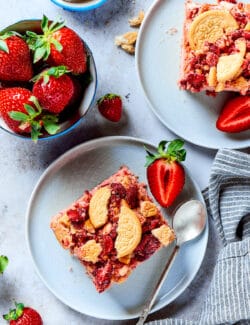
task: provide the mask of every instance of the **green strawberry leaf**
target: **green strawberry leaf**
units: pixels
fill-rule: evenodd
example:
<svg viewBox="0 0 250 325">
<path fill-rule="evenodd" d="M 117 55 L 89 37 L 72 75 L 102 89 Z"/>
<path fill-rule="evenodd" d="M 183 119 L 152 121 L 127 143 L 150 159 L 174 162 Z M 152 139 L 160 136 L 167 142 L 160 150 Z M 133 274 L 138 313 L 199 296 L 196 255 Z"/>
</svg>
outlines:
<svg viewBox="0 0 250 325">
<path fill-rule="evenodd" d="M 49 27 L 49 31 L 51 32 L 55 32 L 59 30 L 63 27 L 65 26 L 65 21 L 60 19 L 59 17 L 59 19 L 52 22 Z"/>
<path fill-rule="evenodd" d="M 58 78 L 64 75 L 65 74 L 70 72 L 71 71 L 66 68 L 68 67 L 61 65 L 63 66 L 52 67 L 46 70 L 35 76 L 30 80 L 34 82 L 35 82 L 41 78 L 43 78 L 43 84 L 47 84 L 49 81 L 49 77 L 52 76 L 56 78 Z"/>
<path fill-rule="evenodd" d="M 168 161 L 176 161 L 181 162 L 179 161 L 184 161 L 186 157 L 186 150 L 182 148 L 184 144 L 184 141 L 180 139 L 176 139 L 169 142 L 164 140 L 160 142 L 157 149 L 158 152 L 156 154 L 152 154 L 152 153 L 148 151 L 146 147 L 144 147 L 147 153 L 145 167 L 147 167 L 152 164 L 155 160 L 162 158 L 167 160 Z M 166 147 L 167 142 L 168 143 L 168 147 L 166 149 Z"/>
<path fill-rule="evenodd" d="M 62 66 L 53 67 L 49 68 L 46 72 L 49 76 L 53 76 L 57 78 L 58 78 L 65 74 L 65 73 L 69 73 L 71 71 L 69 70 L 68 70 L 66 66 L 62 65 Z"/>
<path fill-rule="evenodd" d="M 147 154 L 146 158 L 146 162 L 144 166 L 147 167 L 153 163 L 157 158 L 158 160 L 159 155 L 156 155 L 150 152 L 146 147 L 145 145 L 144 148 L 146 150 Z"/>
<path fill-rule="evenodd" d="M 24 107 L 28 113 L 30 118 L 33 118 L 37 116 L 37 112 L 36 111 L 31 105 L 25 104 L 24 103 Z"/>
<path fill-rule="evenodd" d="M 46 56 L 47 56 L 47 52 L 46 54 L 47 48 L 45 47 L 39 47 L 35 49 L 33 60 L 33 63 L 36 63 L 37 62 Z"/>
<path fill-rule="evenodd" d="M 43 134 L 39 131 L 41 130 L 41 126 L 39 122 L 37 121 L 32 121 L 31 126 L 31 139 L 35 142 L 37 142 L 38 138 Z"/>
<path fill-rule="evenodd" d="M 177 151 L 183 147 L 184 143 L 184 141 L 180 139 L 176 139 L 174 140 L 169 143 L 168 150 L 171 151 Z"/>
<path fill-rule="evenodd" d="M 60 127 L 60 126 L 48 123 L 49 122 L 45 122 L 44 125 L 45 130 L 51 135 L 53 135 L 57 133 L 59 131 Z"/>
<path fill-rule="evenodd" d="M 47 17 L 48 16 L 43 15 L 42 21 L 41 23 L 41 27 L 44 33 L 45 33 L 47 32 L 49 28 L 48 29 L 49 25 L 49 21 Z"/>
<path fill-rule="evenodd" d="M 5 256 L 1 255 L 0 258 L 0 274 L 4 274 L 3 273 L 7 266 L 9 261 L 7 256 Z"/>
<path fill-rule="evenodd" d="M 49 82 L 49 78 L 50 79 L 48 74 L 45 74 L 43 77 L 43 84 L 47 84 Z"/>
<path fill-rule="evenodd" d="M 167 155 L 169 155 L 171 159 L 171 160 L 184 161 L 186 156 L 186 153 L 185 149 L 182 148 L 184 144 L 184 141 L 180 139 L 176 139 L 172 141 L 169 144 L 167 151 Z"/>
<path fill-rule="evenodd" d="M 184 149 L 179 150 L 176 154 L 178 162 L 179 161 L 185 161 L 186 157 L 186 150 Z"/>
<path fill-rule="evenodd" d="M 42 112 L 42 107 L 41 107 L 39 102 L 37 98 L 35 96 L 31 96 L 29 99 L 30 102 L 31 100 L 32 104 L 33 102 L 37 110 L 37 116 L 41 114 Z"/>
<path fill-rule="evenodd" d="M 29 120 L 29 116 L 27 114 L 17 111 L 11 111 L 8 113 L 11 118 L 16 121 L 27 122 Z"/>
<path fill-rule="evenodd" d="M 16 303 L 15 301 L 16 311 L 16 313 L 18 317 L 18 318 L 23 314 L 24 304 L 20 303 Z"/>
<path fill-rule="evenodd" d="M 17 303 L 15 302 L 16 309 L 10 309 L 8 314 L 3 315 L 3 318 L 8 321 L 15 320 L 13 321 L 18 320 L 19 317 L 22 316 L 24 308 L 24 304 L 20 303 Z"/>
<path fill-rule="evenodd" d="M 58 117 L 55 115 L 45 115 L 42 120 L 43 121 L 43 125 L 46 131 L 51 135 L 56 134 L 60 128 L 61 127 L 57 124 L 58 122 Z"/>
<path fill-rule="evenodd" d="M 30 37 L 31 38 L 32 38 L 36 39 L 38 35 L 36 35 L 38 34 L 32 31 L 26 31 L 26 35 Z"/>
<path fill-rule="evenodd" d="M 51 42 L 55 47 L 57 51 L 61 52 L 63 49 L 63 47 L 60 42 L 58 42 L 55 38 L 51 38 Z"/>
<path fill-rule="evenodd" d="M 35 41 L 35 45 L 34 43 L 35 48 L 42 47 L 46 47 L 46 42 L 43 38 L 39 38 L 39 36 Z"/>
<path fill-rule="evenodd" d="M 165 153 L 166 144 L 169 142 L 164 140 L 160 142 L 158 146 L 158 152 L 160 155 L 164 155 Z"/>
<path fill-rule="evenodd" d="M 5 53 L 9 53 L 9 49 L 5 41 L 1 39 L 0 40 L 0 50 L 4 51 Z"/>
<path fill-rule="evenodd" d="M 146 162 L 144 166 L 147 167 L 153 163 L 156 159 L 155 157 L 150 156 L 146 156 Z"/>
</svg>

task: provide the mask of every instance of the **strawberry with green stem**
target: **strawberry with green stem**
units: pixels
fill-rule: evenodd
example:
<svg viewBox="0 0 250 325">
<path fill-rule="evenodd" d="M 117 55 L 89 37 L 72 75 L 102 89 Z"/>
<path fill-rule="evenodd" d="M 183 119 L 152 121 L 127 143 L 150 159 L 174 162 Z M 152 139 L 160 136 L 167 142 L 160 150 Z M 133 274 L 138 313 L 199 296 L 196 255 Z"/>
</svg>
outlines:
<svg viewBox="0 0 250 325">
<path fill-rule="evenodd" d="M 85 47 L 83 42 L 81 39 L 74 31 L 67 27 L 65 27 L 65 23 L 62 21 L 55 21 L 50 23 L 47 17 L 44 15 L 41 23 L 41 27 L 43 34 L 40 35 L 32 31 L 26 31 L 26 40 L 28 44 L 30 49 L 34 52 L 34 63 L 43 60 L 47 62 L 50 66 L 59 66 L 63 65 L 67 67 L 72 73 L 77 74 L 81 74 L 87 71 L 87 55 Z"/>
<path fill-rule="evenodd" d="M 31 80 L 35 82 L 33 88 L 33 94 L 36 96 L 43 108 L 53 113 L 57 114 L 61 112 L 68 106 L 74 103 L 78 99 L 79 93 L 79 89 L 75 81 L 67 74 L 71 71 L 64 66 L 58 66 L 56 67 L 52 67 L 43 71 Z"/>
<path fill-rule="evenodd" d="M 185 172 L 183 166 L 179 163 L 185 160 L 186 152 L 183 148 L 184 143 L 181 139 L 177 139 L 170 142 L 165 141 L 161 141 L 158 146 L 158 150 L 156 154 L 153 154 L 146 149 L 147 154 L 146 158 L 147 176 L 148 183 L 152 194 L 158 203 L 163 207 L 167 207 L 171 206 L 177 197 L 181 192 L 184 186 L 185 182 Z M 168 143 L 168 147 L 166 148 L 166 143 Z"/>
<path fill-rule="evenodd" d="M 0 81 L 17 81 L 24 82 L 28 81 L 32 78 L 33 72 L 32 64 L 29 47 L 19 34 L 15 32 L 7 32 L 0 36 Z"/>
<path fill-rule="evenodd" d="M 36 97 L 27 89 L 19 87 L 14 87 L 12 88 L 7 88 L 0 90 L 0 115 L 9 128 L 16 133 L 23 134 L 31 134 L 32 140 L 37 141 L 38 137 L 44 134 L 41 132 L 44 130 L 49 134 L 54 135 L 59 129 L 58 123 L 58 118 L 56 115 L 48 114 L 44 114 L 43 110 L 38 101 Z"/>
<path fill-rule="evenodd" d="M 122 106 L 122 100 L 120 96 L 115 94 L 109 93 L 100 98 L 97 102 L 97 106 L 101 115 L 105 117 L 107 119 L 113 122 L 118 122 L 121 118 L 123 109 Z"/>
<path fill-rule="evenodd" d="M 11 309 L 8 314 L 3 315 L 3 318 L 11 324 L 9 325 L 42 325 L 43 323 L 42 319 L 40 315 L 37 311 L 30 307 L 25 307 L 24 304 L 15 302 L 16 309 Z"/>
</svg>

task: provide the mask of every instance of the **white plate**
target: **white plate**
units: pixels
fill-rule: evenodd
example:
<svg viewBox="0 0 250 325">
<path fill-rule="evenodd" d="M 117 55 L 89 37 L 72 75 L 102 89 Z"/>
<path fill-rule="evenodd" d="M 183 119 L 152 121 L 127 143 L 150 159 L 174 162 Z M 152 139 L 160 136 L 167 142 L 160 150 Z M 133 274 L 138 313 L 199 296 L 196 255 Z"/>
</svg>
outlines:
<svg viewBox="0 0 250 325">
<path fill-rule="evenodd" d="M 171 251 L 172 247 L 163 249 L 137 268 L 125 283 L 113 285 L 108 291 L 101 294 L 97 293 L 91 281 L 78 261 L 60 246 L 49 226 L 51 217 L 81 195 L 85 189 L 90 189 L 112 174 L 123 164 L 127 165 L 132 171 L 138 175 L 141 181 L 146 182 L 145 169 L 145 151 L 143 146 L 146 142 L 128 137 L 107 137 L 84 143 L 72 149 L 60 157 L 44 172 L 32 194 L 27 213 L 27 239 L 30 251 L 38 273 L 48 288 L 65 304 L 82 313 L 99 318 L 112 319 L 127 319 L 137 317 L 147 296 L 151 291 L 159 273 Z M 168 304 L 181 294 L 190 283 L 199 269 L 205 253 L 208 236 L 208 225 L 202 235 L 196 240 L 182 247 L 179 254 L 153 309 L 155 311 Z M 171 210 L 165 211 L 168 218 L 179 203 L 192 198 L 203 201 L 202 195 L 187 170 L 187 180 L 183 191 L 175 205 Z M 149 149 L 154 150 L 154 147 L 147 143 Z"/>
<path fill-rule="evenodd" d="M 193 143 L 204 147 L 216 149 L 221 148 L 244 148 L 250 146 L 250 130 L 236 134 L 223 133 L 216 129 L 215 123 L 219 114 L 219 111 L 230 94 L 219 94 L 216 98 L 204 95 L 206 93 L 194 94 L 179 89 L 177 83 L 179 77 L 180 55 L 182 33 L 182 29 L 184 18 L 184 1 L 174 0 L 157 0 L 149 10 L 147 15 L 141 27 L 136 48 L 136 63 L 139 79 L 146 97 L 153 111 L 165 126 L 181 137 Z M 173 28 L 177 29 L 177 33 L 173 33 Z M 208 2 L 208 0 L 200 0 L 200 2 Z"/>
</svg>

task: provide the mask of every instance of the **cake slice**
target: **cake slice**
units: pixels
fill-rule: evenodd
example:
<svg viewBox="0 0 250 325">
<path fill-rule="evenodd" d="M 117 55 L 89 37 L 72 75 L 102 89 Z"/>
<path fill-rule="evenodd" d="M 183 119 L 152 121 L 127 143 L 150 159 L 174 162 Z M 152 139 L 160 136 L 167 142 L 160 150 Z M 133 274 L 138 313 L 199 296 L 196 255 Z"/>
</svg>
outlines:
<svg viewBox="0 0 250 325">
<path fill-rule="evenodd" d="M 95 286 L 98 292 L 102 292 L 109 288 L 114 282 L 119 283 L 127 279 L 131 271 L 161 248 L 170 244 L 175 238 L 174 232 L 170 227 L 160 211 L 148 194 L 146 189 L 146 185 L 138 181 L 138 177 L 133 174 L 126 166 L 122 166 L 117 172 L 91 190 L 87 191 L 68 208 L 60 212 L 52 218 L 50 225 L 58 241 L 64 249 L 68 249 L 85 267 Z"/>
<path fill-rule="evenodd" d="M 244 95 L 250 93 L 250 4 L 239 3 L 235 0 L 219 1 L 215 4 L 206 4 L 196 3 L 191 0 L 186 0 L 185 5 L 185 18 L 183 30 L 183 38 L 181 56 L 181 73 L 179 83 L 180 88 L 194 92 L 206 91 L 215 93 L 223 91 L 229 91 L 238 92 Z"/>
</svg>

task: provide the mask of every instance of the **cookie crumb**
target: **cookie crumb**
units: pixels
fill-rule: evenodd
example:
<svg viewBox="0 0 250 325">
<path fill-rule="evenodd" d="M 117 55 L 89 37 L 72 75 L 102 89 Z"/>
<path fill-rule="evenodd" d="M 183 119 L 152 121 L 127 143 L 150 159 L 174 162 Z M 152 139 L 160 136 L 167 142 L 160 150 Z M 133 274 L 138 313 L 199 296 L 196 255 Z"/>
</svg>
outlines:
<svg viewBox="0 0 250 325">
<path fill-rule="evenodd" d="M 128 32 L 122 35 L 116 36 L 115 39 L 115 45 L 119 46 L 128 53 L 130 54 L 134 54 L 135 52 L 135 44 L 137 39 L 138 33 L 139 32 Z"/>
<path fill-rule="evenodd" d="M 130 26 L 133 27 L 140 27 L 141 24 L 143 20 L 145 15 L 144 11 L 141 10 L 136 17 L 134 17 L 128 20 Z"/>
<path fill-rule="evenodd" d="M 173 27 L 171 28 L 167 31 L 167 34 L 172 35 L 176 34 L 178 32 L 177 28 Z"/>
</svg>

